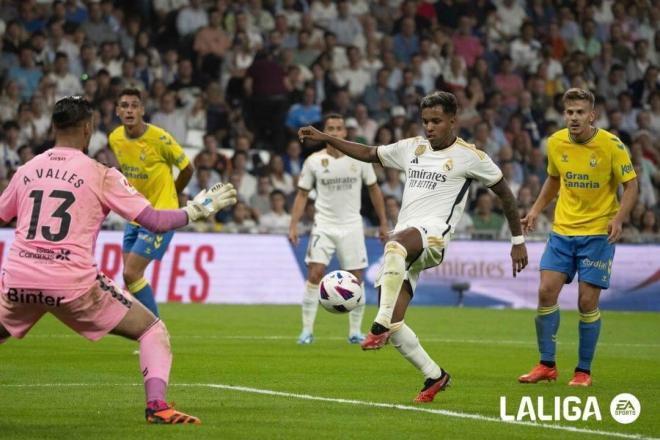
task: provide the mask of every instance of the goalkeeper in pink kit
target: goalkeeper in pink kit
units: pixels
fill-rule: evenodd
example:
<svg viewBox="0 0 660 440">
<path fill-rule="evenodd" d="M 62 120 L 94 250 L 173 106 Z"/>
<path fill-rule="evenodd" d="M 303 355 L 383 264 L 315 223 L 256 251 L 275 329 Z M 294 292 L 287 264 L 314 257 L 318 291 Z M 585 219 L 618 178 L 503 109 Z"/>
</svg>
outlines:
<svg viewBox="0 0 660 440">
<path fill-rule="evenodd" d="M 131 186 L 119 171 L 104 166 L 85 155 L 93 131 L 92 106 L 81 97 L 65 97 L 55 104 L 52 119 L 56 140 L 55 147 L 36 157 L 18 169 L 7 188 L 0 196 L 0 223 L 7 223 L 16 218 L 16 233 L 7 261 L 0 274 L 0 344 L 10 337 L 23 338 L 35 323 L 46 313 L 51 313 L 63 323 L 87 339 L 95 341 L 110 333 L 140 341 L 140 367 L 143 374 L 146 398 L 146 418 L 148 423 L 200 423 L 199 419 L 180 412 L 167 404 L 165 395 L 172 361 L 168 333 L 165 325 L 139 302 L 98 271 L 94 258 L 94 245 L 103 220 L 110 210 L 155 232 L 163 232 L 206 217 L 236 202 L 236 192 L 232 186 L 219 184 L 200 193 L 181 210 L 155 210 L 146 199 Z"/>
</svg>

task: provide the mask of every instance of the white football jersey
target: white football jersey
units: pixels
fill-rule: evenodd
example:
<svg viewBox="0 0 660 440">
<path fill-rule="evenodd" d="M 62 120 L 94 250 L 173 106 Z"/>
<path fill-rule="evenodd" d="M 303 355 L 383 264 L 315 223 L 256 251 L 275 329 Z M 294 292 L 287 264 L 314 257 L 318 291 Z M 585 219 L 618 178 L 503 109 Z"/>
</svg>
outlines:
<svg viewBox="0 0 660 440">
<path fill-rule="evenodd" d="M 310 191 L 315 188 L 317 193 L 315 204 L 315 223 L 320 226 L 362 226 L 362 218 L 360 214 L 362 181 L 368 186 L 376 183 L 377 179 L 372 164 L 358 161 L 346 155 L 337 158 L 331 155 L 324 149 L 308 157 L 304 163 L 298 182 L 298 187 L 303 190 Z"/>
<path fill-rule="evenodd" d="M 411 224 L 428 221 L 444 223 L 453 230 L 460 220 L 467 198 L 468 188 L 472 180 L 476 179 L 486 186 L 492 186 L 503 178 L 501 171 L 487 154 L 459 138 L 449 147 L 436 151 L 432 150 L 429 141 L 421 136 L 402 140 L 393 144 L 376 147 L 378 155 L 384 166 L 399 169 L 406 173 L 406 181 L 398 220 L 398 224 Z"/>
</svg>

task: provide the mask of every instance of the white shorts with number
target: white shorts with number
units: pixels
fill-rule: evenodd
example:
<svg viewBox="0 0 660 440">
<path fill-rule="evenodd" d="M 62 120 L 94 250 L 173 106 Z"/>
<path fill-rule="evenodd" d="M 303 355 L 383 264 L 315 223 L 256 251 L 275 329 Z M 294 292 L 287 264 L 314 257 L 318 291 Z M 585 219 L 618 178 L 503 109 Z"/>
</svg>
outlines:
<svg viewBox="0 0 660 440">
<path fill-rule="evenodd" d="M 336 252 L 340 268 L 347 271 L 363 269 L 367 267 L 368 263 L 365 241 L 364 230 L 362 225 L 350 228 L 334 227 L 319 227 L 315 225 L 311 231 L 305 259 L 305 264 L 314 263 L 319 263 L 327 266 Z"/>
<path fill-rule="evenodd" d="M 393 232 L 395 233 L 408 228 L 412 227 L 418 230 L 421 234 L 423 249 L 419 256 L 411 263 L 407 263 L 407 270 L 404 278 L 408 280 L 414 293 L 421 272 L 425 269 L 437 266 L 442 263 L 450 239 L 449 226 L 443 222 L 423 221 L 419 222 L 410 222 L 406 224 L 397 224 Z M 383 266 L 381 265 L 376 278 L 375 287 L 379 287 L 380 285 Z"/>
</svg>

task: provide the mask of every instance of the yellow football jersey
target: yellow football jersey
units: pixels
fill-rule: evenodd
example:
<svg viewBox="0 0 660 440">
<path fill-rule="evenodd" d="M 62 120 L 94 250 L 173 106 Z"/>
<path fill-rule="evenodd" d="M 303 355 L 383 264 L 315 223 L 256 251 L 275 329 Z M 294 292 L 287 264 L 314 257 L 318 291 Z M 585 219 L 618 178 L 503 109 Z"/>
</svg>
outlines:
<svg viewBox="0 0 660 440">
<path fill-rule="evenodd" d="M 156 126 L 148 124 L 147 129 L 141 137 L 133 139 L 127 137 L 123 125 L 116 128 L 109 136 L 109 145 L 118 160 L 122 172 L 133 186 L 150 201 L 155 208 L 162 209 L 177 209 L 179 205 L 172 170 L 172 166 L 183 169 L 190 163 L 188 158 L 181 147 L 168 132 Z"/>
<path fill-rule="evenodd" d="M 570 138 L 568 129 L 562 129 L 553 134 L 548 141 L 548 174 L 560 178 L 559 198 L 556 205 L 553 231 L 559 234 L 570 236 L 593 235 L 607 234 L 607 224 L 615 215 L 618 210 L 617 189 L 619 184 L 634 179 L 636 175 L 626 147 L 617 137 L 603 129 L 598 129 L 592 138 L 583 143 L 576 143 Z"/>
</svg>

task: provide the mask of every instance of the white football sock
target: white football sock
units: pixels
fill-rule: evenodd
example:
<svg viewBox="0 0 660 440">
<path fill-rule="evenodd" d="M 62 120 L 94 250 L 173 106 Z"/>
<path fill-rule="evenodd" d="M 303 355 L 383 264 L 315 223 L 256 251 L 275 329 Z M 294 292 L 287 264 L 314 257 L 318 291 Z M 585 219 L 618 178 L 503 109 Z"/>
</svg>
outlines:
<svg viewBox="0 0 660 440">
<path fill-rule="evenodd" d="M 440 377 L 442 373 L 441 369 L 435 361 L 433 361 L 421 345 L 417 336 L 410 328 L 402 322 L 400 329 L 392 333 L 390 337 L 391 342 L 403 356 L 419 370 L 422 372 L 425 378 L 431 378 L 435 379 Z"/>
<path fill-rule="evenodd" d="M 374 321 L 388 328 L 390 327 L 393 313 L 404 279 L 406 267 L 405 263 L 407 252 L 404 246 L 394 240 L 386 244 L 385 248 L 383 268 L 380 285 L 380 303 L 379 310 Z"/>
<path fill-rule="evenodd" d="M 314 323 L 317 311 L 319 299 L 319 284 L 312 284 L 309 280 L 306 284 L 302 304 L 302 313 L 303 331 L 307 331 L 313 334 Z"/>
<path fill-rule="evenodd" d="M 360 304 L 353 310 L 349 314 L 349 336 L 354 335 L 361 334 L 361 326 L 365 309 L 366 298 L 365 295 L 364 282 L 361 283 L 362 295 L 362 300 Z"/>
</svg>

